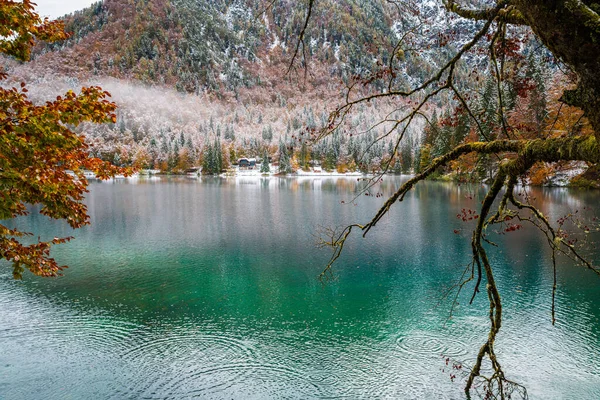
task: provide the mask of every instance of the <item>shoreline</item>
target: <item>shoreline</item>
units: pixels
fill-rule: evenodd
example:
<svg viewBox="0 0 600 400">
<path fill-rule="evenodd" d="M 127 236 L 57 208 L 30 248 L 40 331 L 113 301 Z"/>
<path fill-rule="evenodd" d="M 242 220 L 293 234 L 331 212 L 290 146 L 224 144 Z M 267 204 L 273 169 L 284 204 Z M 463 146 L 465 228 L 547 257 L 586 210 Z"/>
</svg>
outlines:
<svg viewBox="0 0 600 400">
<path fill-rule="evenodd" d="M 340 172 L 322 172 L 304 171 L 287 174 L 271 173 L 265 174 L 255 169 L 255 171 L 240 171 L 210 175 L 194 174 L 152 173 L 151 174 L 137 173 L 130 177 L 118 176 L 104 181 L 91 176 L 86 177 L 89 181 L 105 182 L 147 180 L 160 180 L 164 178 L 187 178 L 191 180 L 213 179 L 217 178 L 222 179 L 255 178 L 253 179 L 290 178 L 316 179 L 329 178 L 334 178 L 371 179 L 376 177 L 376 174 L 364 174 L 360 172 L 338 173 Z M 570 180 L 556 179 L 547 184 L 537 185 L 528 182 L 521 186 L 533 187 L 556 188 L 585 189 L 599 190 L 600 187 L 589 185 L 584 186 Z M 437 182 L 461 184 L 477 184 L 488 185 L 489 183 L 485 181 L 469 182 L 461 182 L 448 175 L 444 175 L 428 181 Z M 386 174 L 382 177 L 403 177 L 409 179 L 415 176 L 414 174 Z"/>
</svg>

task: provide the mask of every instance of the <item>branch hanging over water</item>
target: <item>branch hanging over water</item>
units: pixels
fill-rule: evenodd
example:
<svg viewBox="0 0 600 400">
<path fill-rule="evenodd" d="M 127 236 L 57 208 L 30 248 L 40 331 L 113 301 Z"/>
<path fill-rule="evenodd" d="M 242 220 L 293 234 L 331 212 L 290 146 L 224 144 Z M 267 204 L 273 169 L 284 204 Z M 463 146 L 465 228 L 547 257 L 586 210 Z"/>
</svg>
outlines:
<svg viewBox="0 0 600 400">
<path fill-rule="evenodd" d="M 363 238 L 388 212 L 393 204 L 404 199 L 405 195 L 418 183 L 426 179 L 439 168 L 464 155 L 472 153 L 481 154 L 502 154 L 505 158 L 499 164 L 497 173 L 480 209 L 480 216 L 472 237 L 472 247 L 473 257 L 471 278 L 467 279 L 465 283 L 477 276 L 471 303 L 478 292 L 483 277 L 485 277 L 490 308 L 489 312 L 490 328 L 487 339 L 480 349 L 474 366 L 469 374 L 465 390 L 467 394 L 477 386 L 483 386 L 486 393 L 497 393 L 501 399 L 509 398 L 511 394 L 516 392 L 527 399 L 527 390 L 522 386 L 506 378 L 494 350 L 495 339 L 502 325 L 502 304 L 500 294 L 494 278 L 493 270 L 482 242 L 485 231 L 489 225 L 504 222 L 506 217 L 513 218 L 518 215 L 518 210 L 526 210 L 531 212 L 538 222 L 537 226 L 545 233 L 552 248 L 554 271 L 556 267 L 555 251 L 572 254 L 573 258 L 600 275 L 600 271 L 579 254 L 574 246 L 561 240 L 545 216 L 532 205 L 519 202 L 513 194 L 518 178 L 523 175 L 537 162 L 554 162 L 562 160 L 573 160 L 600 163 L 600 147 L 594 136 L 583 137 L 525 140 L 499 140 L 488 142 L 478 142 L 461 145 L 448 153 L 433 160 L 424 171 L 405 182 L 384 204 L 370 221 L 366 225 L 352 224 L 337 232 L 331 232 L 328 240 L 323 240 L 321 244 L 334 248 L 332 257 L 320 276 L 322 278 L 331 271 L 333 265 L 340 257 L 347 239 L 355 228 L 361 229 Z M 494 372 L 489 377 L 481 375 L 481 369 L 486 356 L 490 361 Z M 556 271 L 552 291 L 552 320 L 555 321 Z M 506 188 L 496 212 L 489 217 L 494 203 L 503 188 Z M 508 209 L 509 203 L 517 208 L 517 212 Z M 458 291 L 465 285 L 460 284 Z"/>
</svg>

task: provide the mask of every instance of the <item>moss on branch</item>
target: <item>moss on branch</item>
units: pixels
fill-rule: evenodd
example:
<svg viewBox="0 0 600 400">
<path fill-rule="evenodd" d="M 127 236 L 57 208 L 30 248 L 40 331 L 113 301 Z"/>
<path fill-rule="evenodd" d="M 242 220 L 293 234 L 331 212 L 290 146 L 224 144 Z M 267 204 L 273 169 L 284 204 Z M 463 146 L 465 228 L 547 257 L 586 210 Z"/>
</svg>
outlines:
<svg viewBox="0 0 600 400">
<path fill-rule="evenodd" d="M 526 172 L 528 168 L 536 162 L 583 161 L 595 164 L 600 163 L 600 145 L 594 136 L 580 136 L 582 137 L 527 140 L 498 140 L 487 142 L 476 142 L 460 145 L 448 153 L 433 160 L 425 170 L 403 184 L 398 191 L 387 200 L 372 220 L 363 229 L 363 237 L 385 215 L 396 201 L 402 201 L 406 193 L 410 191 L 417 183 L 424 180 L 432 174 L 439 168 L 445 166 L 450 162 L 470 153 L 484 154 L 504 154 L 508 157 L 516 158 L 517 162 L 506 165 L 507 173 L 512 176 L 517 176 Z"/>
<path fill-rule="evenodd" d="M 600 15 L 593 9 L 589 7 L 580 0 L 566 0 L 565 3 L 565 7 L 580 19 L 582 24 L 600 34 Z"/>
<path fill-rule="evenodd" d="M 520 12 L 506 1 L 499 2 L 499 6 L 504 7 L 497 13 L 495 12 L 496 8 L 472 9 L 468 9 L 459 5 L 453 0 L 449 0 L 445 3 L 447 10 L 456 14 L 463 18 L 478 21 L 488 21 L 494 19 L 510 24 L 517 25 L 527 25 Z"/>
</svg>

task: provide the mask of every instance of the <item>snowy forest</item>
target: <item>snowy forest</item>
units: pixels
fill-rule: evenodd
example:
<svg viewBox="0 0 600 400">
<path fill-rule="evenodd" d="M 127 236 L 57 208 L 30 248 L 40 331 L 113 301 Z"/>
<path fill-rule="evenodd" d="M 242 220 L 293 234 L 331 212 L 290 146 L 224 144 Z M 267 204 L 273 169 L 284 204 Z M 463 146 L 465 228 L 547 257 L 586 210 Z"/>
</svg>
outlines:
<svg viewBox="0 0 600 400">
<path fill-rule="evenodd" d="M 271 4 L 241 0 L 209 2 L 186 0 L 160 1 L 107 0 L 63 18 L 71 37 L 65 41 L 37 46 L 32 64 L 22 65 L 4 59 L 14 81 L 26 80 L 34 100 L 44 102 L 60 92 L 87 84 L 99 85 L 110 92 L 118 106 L 117 123 L 105 125 L 85 125 L 80 128 L 92 145 L 92 154 L 117 165 L 179 173 L 191 167 L 212 164 L 203 172 L 220 173 L 242 157 L 269 157 L 282 165 L 281 171 L 290 172 L 320 164 L 325 171 L 405 174 L 416 173 L 436 157 L 465 142 L 498 138 L 509 133 L 520 138 L 569 136 L 589 130 L 580 112 L 557 102 L 562 91 L 574 83 L 568 72 L 544 49 L 527 28 L 510 26 L 498 48 L 504 77 L 502 84 L 496 84 L 494 67 L 484 55 L 493 37 L 472 48 L 456 68 L 461 84 L 456 94 L 441 94 L 428 103 L 411 123 L 397 123 L 419 99 L 419 94 L 401 102 L 375 101 L 353 108 L 348 118 L 327 137 L 317 140 L 342 96 L 363 96 L 371 90 L 384 90 L 391 73 L 394 83 L 411 87 L 423 82 L 459 48 L 482 23 L 461 19 L 443 11 L 441 2 L 424 2 L 396 10 L 393 5 L 373 0 L 342 2 L 331 0 L 318 2 L 303 42 L 297 43 L 297 35 L 304 21 L 305 8 L 289 0 Z M 467 156 L 440 170 L 437 175 L 462 180 L 487 178 L 493 160 Z M 537 164 L 529 176 L 533 184 L 546 184 L 557 169 L 578 170 L 578 164 L 553 165 Z M 220 163 L 207 163 L 206 158 L 217 150 Z M 300 57 L 288 64 L 298 44 Z M 473 116 L 484 123 L 476 127 Z M 399 64 L 390 71 L 392 61 Z M 397 145 L 400 134 L 405 138 Z"/>
</svg>

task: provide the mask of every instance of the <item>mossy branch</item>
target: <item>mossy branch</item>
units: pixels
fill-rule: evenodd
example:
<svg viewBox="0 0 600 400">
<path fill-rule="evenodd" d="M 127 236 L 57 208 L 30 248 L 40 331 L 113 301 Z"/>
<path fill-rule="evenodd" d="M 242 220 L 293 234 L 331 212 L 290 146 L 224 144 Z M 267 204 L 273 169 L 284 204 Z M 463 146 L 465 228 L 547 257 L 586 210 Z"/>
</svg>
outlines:
<svg viewBox="0 0 600 400">
<path fill-rule="evenodd" d="M 460 6 L 453 0 L 446 0 L 445 5 L 447 10 L 456 14 L 463 18 L 478 21 L 487 21 L 496 19 L 502 22 L 514 25 L 527 25 L 527 24 L 522 15 L 515 7 L 510 4 L 510 1 L 500 1 L 497 6 L 501 7 L 501 11 L 496 16 L 495 12 L 495 8 L 474 9 L 470 9 Z"/>
<path fill-rule="evenodd" d="M 375 216 L 364 228 L 363 237 L 385 215 L 396 201 L 402 201 L 407 192 L 411 190 L 417 183 L 424 180 L 432 174 L 439 168 L 445 166 L 450 162 L 470 153 L 485 154 L 491 154 L 512 153 L 518 156 L 521 163 L 532 163 L 537 161 L 552 162 L 577 160 L 593 163 L 600 163 L 600 147 L 594 136 L 584 137 L 526 140 L 499 140 L 488 142 L 477 142 L 460 145 L 448 153 L 433 160 L 429 166 L 421 173 L 404 183 L 384 204 Z M 521 165 L 509 165 L 515 170 L 509 171 L 510 175 L 519 175 L 525 172 Z"/>
<path fill-rule="evenodd" d="M 595 11 L 580 0 L 566 0 L 565 3 L 565 7 L 580 19 L 581 22 L 587 27 L 599 33 L 600 33 L 600 15 Z"/>
<path fill-rule="evenodd" d="M 497 174 L 482 204 L 477 225 L 473 233 L 471 244 L 473 253 L 472 276 L 477 268 L 477 278 L 471 302 L 478 292 L 484 275 L 490 307 L 489 313 L 490 328 L 486 342 L 481 346 L 474 366 L 469 374 L 465 390 L 467 395 L 476 384 L 476 380 L 483 381 L 488 392 L 496 392 L 502 399 L 509 398 L 511 393 L 519 392 L 526 398 L 527 392 L 524 387 L 506 378 L 494 350 L 495 339 L 502 325 L 502 304 L 500 294 L 494 278 L 493 270 L 482 242 L 485 229 L 491 224 L 502 222 L 505 215 L 515 215 L 507 208 L 509 203 L 521 210 L 529 210 L 543 224 L 539 226 L 553 244 L 553 263 L 556 269 L 555 253 L 563 245 L 579 261 L 598 273 L 599 271 L 581 257 L 573 247 L 563 242 L 556 243 L 556 234 L 543 214 L 531 205 L 521 203 L 516 200 L 513 193 L 518 178 L 524 174 L 537 162 L 551 162 L 575 160 L 596 163 L 600 162 L 600 146 L 594 136 L 580 136 L 582 137 L 526 140 L 497 140 L 489 142 L 479 142 L 463 144 L 446 154 L 433 160 L 425 170 L 403 184 L 384 204 L 370 222 L 364 225 L 352 224 L 338 233 L 332 233 L 329 240 L 323 240 L 322 244 L 332 247 L 334 252 L 321 277 L 330 272 L 333 265 L 340 256 L 347 239 L 355 228 L 361 229 L 364 237 L 389 210 L 396 201 L 402 201 L 404 197 L 417 183 L 426 179 L 439 168 L 468 153 L 504 155 L 504 159 L 500 163 Z M 480 376 L 482 362 L 487 357 L 491 361 L 493 372 L 491 376 Z M 504 186 L 507 190 L 501 199 L 497 212 L 489 218 L 493 205 Z M 554 322 L 554 303 L 556 288 L 555 280 L 552 295 L 552 317 Z"/>
</svg>

